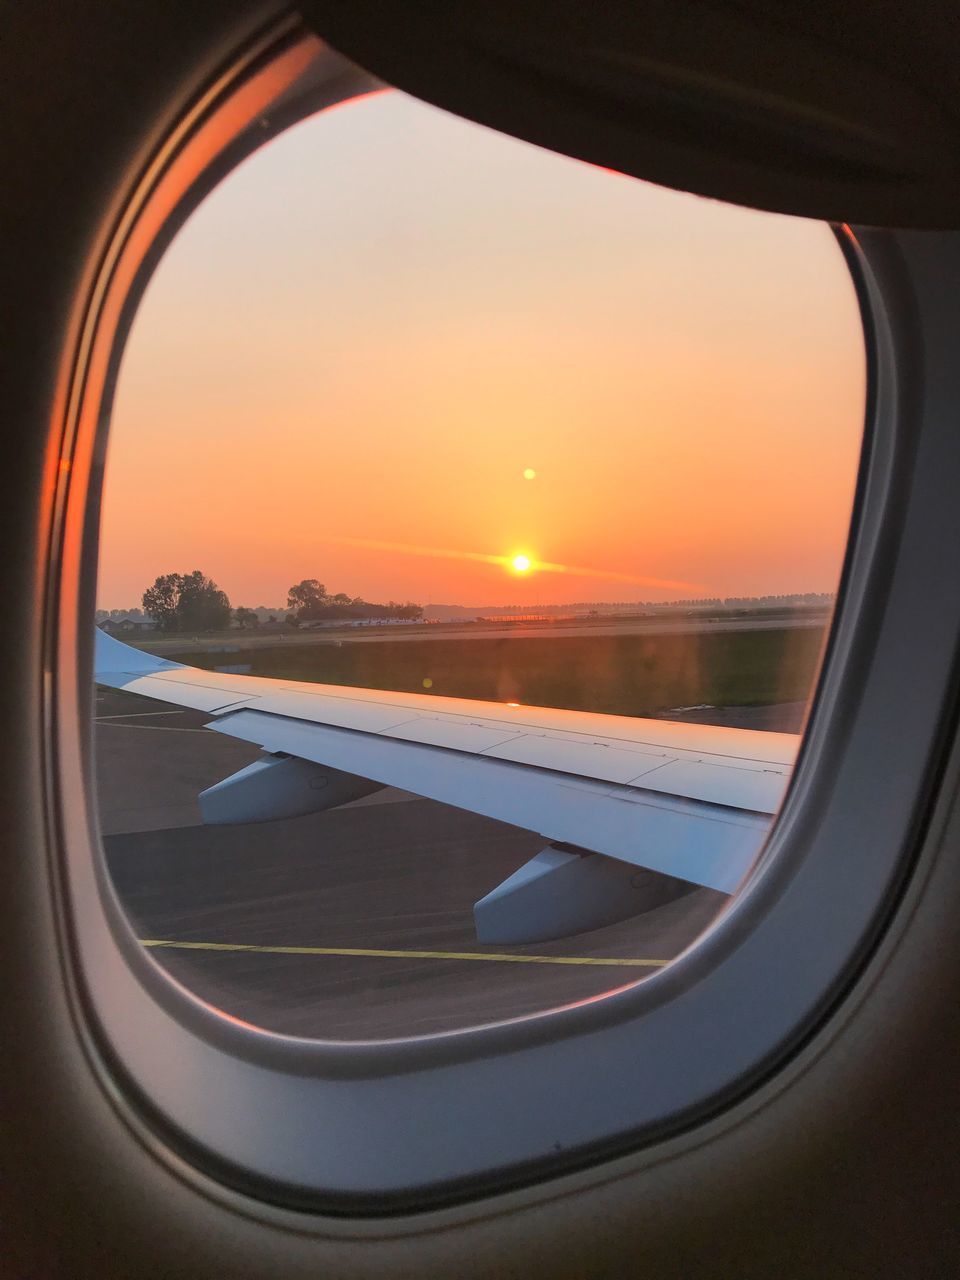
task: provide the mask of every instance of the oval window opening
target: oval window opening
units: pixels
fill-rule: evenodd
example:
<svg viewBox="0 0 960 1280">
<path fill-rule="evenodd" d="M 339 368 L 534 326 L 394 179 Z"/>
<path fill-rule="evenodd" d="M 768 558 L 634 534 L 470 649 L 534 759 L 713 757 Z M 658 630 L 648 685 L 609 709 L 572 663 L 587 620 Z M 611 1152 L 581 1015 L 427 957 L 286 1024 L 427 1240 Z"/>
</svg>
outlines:
<svg viewBox="0 0 960 1280">
<path fill-rule="evenodd" d="M 829 227 L 687 197 L 565 159 L 387 91 L 305 120 L 244 161 L 195 211 L 160 262 L 136 316 L 123 360 L 111 428 L 100 543 L 96 720 L 99 815 L 109 873 L 136 935 L 163 969 L 216 1008 L 271 1031 L 330 1040 L 390 1039 L 476 1026 L 585 1000 L 653 975 L 694 942 L 730 901 L 763 845 L 786 789 L 818 671 L 846 544 L 865 408 L 863 333 L 851 278 Z"/>
</svg>

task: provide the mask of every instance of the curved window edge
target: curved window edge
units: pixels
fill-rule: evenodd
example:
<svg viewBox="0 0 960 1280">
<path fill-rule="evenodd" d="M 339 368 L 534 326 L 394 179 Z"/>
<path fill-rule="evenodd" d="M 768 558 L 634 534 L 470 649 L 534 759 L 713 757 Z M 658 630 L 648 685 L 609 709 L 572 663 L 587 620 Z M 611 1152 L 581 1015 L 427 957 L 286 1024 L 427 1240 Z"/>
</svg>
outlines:
<svg viewBox="0 0 960 1280">
<path fill-rule="evenodd" d="M 87 362 L 78 361 L 74 404 L 76 439 L 63 469 L 52 583 L 58 628 L 49 657 L 56 676 L 48 711 L 48 730 L 56 745 L 56 782 L 50 797 L 66 858 L 71 945 L 78 992 L 113 1070 L 152 1110 L 154 1129 L 224 1180 L 264 1196 L 271 1185 L 284 1202 L 357 1213 L 430 1202 L 516 1181 L 521 1169 L 558 1171 L 631 1148 L 713 1113 L 787 1058 L 815 1023 L 852 960 L 848 954 L 794 1017 L 788 1035 L 769 1027 L 765 1054 L 746 1047 L 723 1081 L 715 1059 L 703 1079 L 687 1079 L 686 1100 L 659 1098 L 659 1117 L 602 1114 L 595 1108 L 559 1140 L 545 1141 L 559 1126 L 544 1116 L 525 1115 L 497 1150 L 489 1130 L 471 1151 L 444 1152 L 442 1160 L 400 1161 L 393 1187 L 376 1184 L 374 1168 L 351 1170 L 346 1188 L 337 1188 L 304 1150 L 304 1134 L 280 1124 L 276 1137 L 289 1143 L 296 1158 L 266 1157 L 262 1122 L 232 1153 L 221 1118 L 219 1131 L 205 1124 L 181 1079 L 159 1088 L 157 1047 L 176 1032 L 183 1054 L 196 1050 L 233 1065 L 233 1078 L 224 1095 L 251 1097 L 295 1080 L 300 1100 L 329 1116 L 353 1085 L 371 1097 L 395 1084 L 392 1116 L 430 1115 L 443 1074 L 450 1097 L 481 1096 L 499 1071 L 523 1071 L 526 1097 L 542 1078 L 543 1052 L 564 1045 L 576 1068 L 563 1079 L 573 1099 L 577 1074 L 602 1036 L 608 1045 L 587 1070 L 581 1090 L 599 1092 L 591 1082 L 631 1049 L 631 1033 L 659 1012 L 694 1018 L 680 1009 L 684 997 L 720 982 L 729 999 L 729 965 L 774 911 L 816 851 L 809 848 L 831 802 L 839 760 L 855 729 L 869 653 L 878 641 L 867 625 L 882 620 L 892 567 L 891 545 L 902 537 L 912 442 L 901 427 L 917 397 L 918 351 L 909 273 L 891 235 L 840 233 L 848 262 L 854 265 L 870 352 L 869 421 L 855 514 L 837 610 L 797 773 L 765 854 L 736 903 L 688 953 L 652 979 L 581 1006 L 475 1029 L 385 1044 L 300 1041 L 240 1025 L 188 995 L 146 957 L 89 871 L 99 862 L 89 772 L 91 654 L 81 621 L 91 616 L 98 492 L 106 412 L 124 332 L 150 269 L 166 241 L 134 219 L 105 281 Z M 303 48 L 288 27 L 273 45 L 246 56 L 217 89 L 226 107 L 280 57 Z M 897 857 L 879 872 L 867 927 L 859 929 L 855 953 L 862 960 L 896 886 Z M 327 64 L 338 102 L 376 85 L 332 54 Z M 294 85 L 308 64 L 296 60 L 281 95 L 284 127 L 316 105 L 316 98 L 298 97 Z M 195 120 L 168 147 L 171 166 L 203 132 Z M 222 148 L 202 172 L 213 181 L 242 154 L 235 134 L 229 163 Z M 183 217 L 202 194 L 202 182 L 182 191 L 172 207 Z M 138 231 L 145 234 L 140 261 L 121 270 Z M 153 229 L 168 238 L 177 223 L 169 214 Z M 643 1084 L 630 1080 L 622 1093 L 643 1093 Z M 550 1071 L 563 1075 L 553 1053 Z"/>
</svg>

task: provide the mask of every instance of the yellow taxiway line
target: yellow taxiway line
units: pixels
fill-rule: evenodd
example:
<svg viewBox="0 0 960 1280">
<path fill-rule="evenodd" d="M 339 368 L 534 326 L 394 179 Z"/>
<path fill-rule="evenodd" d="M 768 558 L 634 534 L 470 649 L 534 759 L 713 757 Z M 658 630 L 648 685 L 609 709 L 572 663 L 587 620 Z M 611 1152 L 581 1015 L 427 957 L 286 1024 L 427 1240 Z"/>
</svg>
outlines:
<svg viewBox="0 0 960 1280">
<path fill-rule="evenodd" d="M 212 942 L 141 939 L 141 945 L 147 948 L 232 952 L 244 952 L 281 955 L 302 955 L 404 959 L 425 959 L 459 961 L 495 961 L 513 963 L 658 968 L 668 964 L 666 960 L 638 958 L 555 956 L 502 953 L 487 953 L 297 946 L 238 944 Z"/>
</svg>

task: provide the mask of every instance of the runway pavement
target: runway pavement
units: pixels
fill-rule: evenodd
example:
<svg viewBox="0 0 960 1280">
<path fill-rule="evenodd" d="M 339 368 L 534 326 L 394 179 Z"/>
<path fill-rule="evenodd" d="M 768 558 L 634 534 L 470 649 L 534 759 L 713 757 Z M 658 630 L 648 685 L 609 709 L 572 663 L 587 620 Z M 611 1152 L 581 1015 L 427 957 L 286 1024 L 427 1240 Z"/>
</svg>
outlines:
<svg viewBox="0 0 960 1280">
<path fill-rule="evenodd" d="M 476 943 L 471 905 L 544 846 L 542 836 L 390 789 L 328 813 L 264 824 L 202 827 L 196 797 L 201 790 L 257 758 L 256 749 L 202 728 L 206 717 L 134 695 L 97 689 L 97 763 L 101 824 L 112 881 L 138 938 L 172 976 L 210 1004 L 251 1023 L 284 1033 L 335 1039 L 386 1038 L 449 1030 L 515 1016 L 590 997 L 648 976 L 690 944 L 724 905 L 723 895 L 650 874 L 650 911 L 625 922 L 586 934 L 532 946 L 490 947 Z M 798 703 L 780 708 L 749 709 L 739 717 L 753 728 L 762 709 L 770 728 L 793 728 Z M 718 714 L 737 721 L 735 708 Z"/>
</svg>

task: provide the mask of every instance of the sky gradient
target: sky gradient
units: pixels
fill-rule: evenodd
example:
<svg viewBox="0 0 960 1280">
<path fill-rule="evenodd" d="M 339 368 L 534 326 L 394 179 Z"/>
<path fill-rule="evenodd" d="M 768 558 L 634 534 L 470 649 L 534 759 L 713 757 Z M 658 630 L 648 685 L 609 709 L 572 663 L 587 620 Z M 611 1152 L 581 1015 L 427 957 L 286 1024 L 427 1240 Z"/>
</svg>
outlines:
<svg viewBox="0 0 960 1280">
<path fill-rule="evenodd" d="M 307 119 L 248 159 L 194 213 L 157 268 L 133 327 L 121 371 L 108 453 L 98 606 L 133 606 L 158 574 L 200 568 L 225 588 L 234 605 L 283 605 L 290 583 L 316 576 L 333 592 L 425 603 L 543 603 L 823 591 L 835 588 L 845 542 L 863 422 L 865 383 L 863 338 L 852 284 L 831 231 L 822 224 L 757 213 L 663 190 L 513 141 L 392 92 Z M 535 571 L 518 576 L 506 562 L 528 555 Z"/>
</svg>

